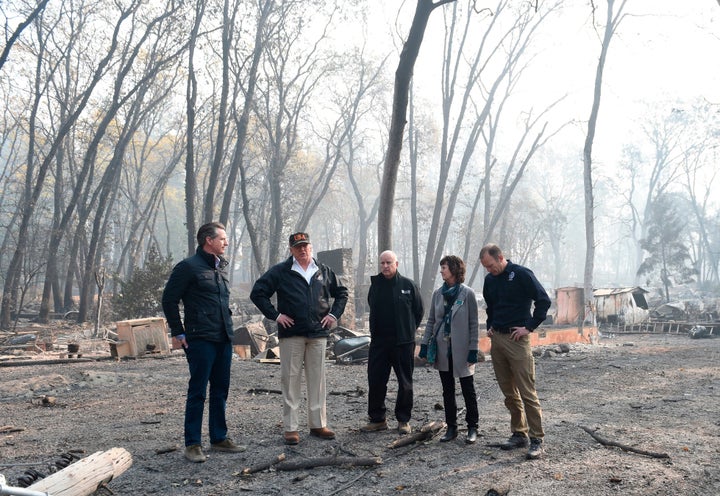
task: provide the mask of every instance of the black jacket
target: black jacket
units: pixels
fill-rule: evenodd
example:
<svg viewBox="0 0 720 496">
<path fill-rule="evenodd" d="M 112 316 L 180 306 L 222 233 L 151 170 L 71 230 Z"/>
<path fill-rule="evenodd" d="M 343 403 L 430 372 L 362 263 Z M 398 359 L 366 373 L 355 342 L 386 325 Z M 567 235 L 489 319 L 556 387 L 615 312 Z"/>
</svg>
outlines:
<svg viewBox="0 0 720 496">
<path fill-rule="evenodd" d="M 288 328 L 278 327 L 278 337 L 282 338 L 294 336 L 327 337 L 330 330 L 322 327 L 321 320 L 330 313 L 338 320 L 343 313 L 348 299 L 348 289 L 339 283 L 338 279 L 330 267 L 315 261 L 319 269 L 313 276 L 309 285 L 302 275 L 292 270 L 293 256 L 272 267 L 255 282 L 250 295 L 251 299 L 264 316 L 273 321 L 281 314 L 291 317 L 294 321 L 294 325 Z M 277 309 L 269 300 L 277 292 Z"/>
<path fill-rule="evenodd" d="M 232 313 L 229 307 L 229 297 L 230 293 L 229 282 L 225 269 L 227 262 L 222 258 L 219 268 L 215 269 L 215 256 L 198 247 L 195 255 L 185 259 L 175 266 L 166 284 L 162 298 L 162 306 L 173 337 L 184 333 L 188 341 L 199 339 L 220 342 L 231 340 L 233 334 Z M 181 319 L 179 309 L 179 301 L 183 301 L 184 311 L 184 327 Z"/>
<path fill-rule="evenodd" d="M 382 341 L 393 341 L 398 345 L 414 342 L 416 329 L 420 327 L 424 312 L 423 302 L 417 285 L 410 279 L 396 272 L 393 281 L 393 302 L 382 301 L 378 294 L 377 285 L 385 276 L 379 274 L 371 277 L 371 284 L 368 294 L 368 301 L 370 312 L 369 320 L 371 339 L 377 342 Z M 395 323 L 378 322 L 377 312 L 378 305 L 389 304 L 394 305 Z M 395 333 L 394 340 L 382 332 L 394 329 Z"/>
</svg>

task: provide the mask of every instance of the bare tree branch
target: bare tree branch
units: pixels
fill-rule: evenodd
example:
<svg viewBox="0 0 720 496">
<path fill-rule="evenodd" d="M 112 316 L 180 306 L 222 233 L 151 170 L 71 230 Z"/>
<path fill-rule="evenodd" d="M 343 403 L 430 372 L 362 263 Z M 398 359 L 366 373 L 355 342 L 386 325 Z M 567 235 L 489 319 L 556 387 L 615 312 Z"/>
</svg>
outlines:
<svg viewBox="0 0 720 496">
<path fill-rule="evenodd" d="M 37 7 L 31 12 L 27 19 L 20 24 L 18 26 L 9 39 L 0 57 L 0 71 L 8 57 L 10 50 L 22 32 L 39 14 L 45 7 L 49 0 L 41 0 Z"/>
</svg>

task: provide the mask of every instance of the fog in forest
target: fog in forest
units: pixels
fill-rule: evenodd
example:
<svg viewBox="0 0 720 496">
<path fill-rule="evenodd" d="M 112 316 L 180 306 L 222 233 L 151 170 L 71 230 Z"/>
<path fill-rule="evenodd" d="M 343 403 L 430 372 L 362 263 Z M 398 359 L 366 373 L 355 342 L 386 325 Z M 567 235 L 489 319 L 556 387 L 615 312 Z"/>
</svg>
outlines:
<svg viewBox="0 0 720 496">
<path fill-rule="evenodd" d="M 338 248 L 351 249 L 358 295 L 377 269 L 378 213 L 398 62 L 418 6 L 434 3 L 413 71 L 392 213 L 392 247 L 399 256 L 401 272 L 417 281 L 426 297 L 439 284 L 438 261 L 445 254 L 457 254 L 468 263 L 467 283 L 480 291 L 485 272 L 478 262 L 479 249 L 488 242 L 498 243 L 511 261 L 530 267 L 548 289 L 584 285 L 587 264 L 586 233 L 590 222 L 594 231 L 593 287 L 643 286 L 655 297 L 717 293 L 720 286 L 720 216 L 718 166 L 720 135 L 720 64 L 707 54 L 720 53 L 719 4 L 697 0 L 688 2 L 621 0 L 513 1 L 237 0 L 186 2 L 133 0 L 68 2 L 5 0 L 0 5 L 4 34 L 0 50 L 0 269 L 3 287 L 0 327 L 7 328 L 16 314 L 26 308 L 43 318 L 75 308 L 81 320 L 91 320 L 96 294 L 122 295 L 123 285 L 141 273 L 160 274 L 195 250 L 197 227 L 213 219 L 227 224 L 233 291 L 243 297 L 259 273 L 288 256 L 287 237 L 296 230 L 310 233 L 315 253 Z M 583 173 L 591 163 L 593 211 L 588 221 L 588 192 Z M 594 102 L 598 102 L 596 126 L 590 126 Z"/>
</svg>

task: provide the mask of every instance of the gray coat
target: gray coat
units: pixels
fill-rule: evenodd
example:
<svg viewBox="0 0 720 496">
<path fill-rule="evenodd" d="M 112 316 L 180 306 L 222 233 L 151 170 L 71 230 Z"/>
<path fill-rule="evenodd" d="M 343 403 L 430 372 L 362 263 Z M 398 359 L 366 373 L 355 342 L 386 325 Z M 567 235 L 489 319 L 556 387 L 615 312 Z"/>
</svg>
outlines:
<svg viewBox="0 0 720 496">
<path fill-rule="evenodd" d="M 456 300 L 452 307 L 452 313 L 450 339 L 452 349 L 454 377 L 466 377 L 474 374 L 475 364 L 468 364 L 467 359 L 469 350 L 478 350 L 478 305 L 474 289 L 462 284 Z M 425 331 L 421 344 L 428 344 L 433 336 L 437 341 L 437 357 L 434 367 L 441 371 L 449 371 L 448 354 L 448 344 L 443 338 L 442 326 L 445 312 L 445 303 L 442 293 L 442 288 L 438 288 L 433 293 Z"/>
</svg>

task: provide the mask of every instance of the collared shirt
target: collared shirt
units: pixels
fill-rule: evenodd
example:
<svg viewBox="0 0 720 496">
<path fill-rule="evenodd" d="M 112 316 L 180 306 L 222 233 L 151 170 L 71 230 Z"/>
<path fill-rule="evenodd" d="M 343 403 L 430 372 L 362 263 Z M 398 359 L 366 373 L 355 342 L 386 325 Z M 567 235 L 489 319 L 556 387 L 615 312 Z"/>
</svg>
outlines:
<svg viewBox="0 0 720 496">
<path fill-rule="evenodd" d="M 298 273 L 303 276 L 307 283 L 309 284 L 312 279 L 313 275 L 318 271 L 318 267 L 313 259 L 305 270 L 293 256 L 293 261 L 292 270 Z"/>
</svg>

